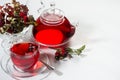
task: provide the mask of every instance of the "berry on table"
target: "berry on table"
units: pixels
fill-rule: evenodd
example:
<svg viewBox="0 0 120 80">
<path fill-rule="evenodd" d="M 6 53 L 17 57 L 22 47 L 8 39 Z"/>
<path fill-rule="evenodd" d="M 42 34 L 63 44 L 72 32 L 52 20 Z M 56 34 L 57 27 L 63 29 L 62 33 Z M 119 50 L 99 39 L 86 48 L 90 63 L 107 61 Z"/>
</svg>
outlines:
<svg viewBox="0 0 120 80">
<path fill-rule="evenodd" d="M 70 58 L 72 58 L 72 55 L 80 55 L 85 48 L 85 45 L 83 45 L 83 46 L 77 49 L 73 49 L 68 47 L 64 47 L 58 48 L 55 54 L 55 59 L 57 60 L 61 60 L 67 57 Z"/>
</svg>

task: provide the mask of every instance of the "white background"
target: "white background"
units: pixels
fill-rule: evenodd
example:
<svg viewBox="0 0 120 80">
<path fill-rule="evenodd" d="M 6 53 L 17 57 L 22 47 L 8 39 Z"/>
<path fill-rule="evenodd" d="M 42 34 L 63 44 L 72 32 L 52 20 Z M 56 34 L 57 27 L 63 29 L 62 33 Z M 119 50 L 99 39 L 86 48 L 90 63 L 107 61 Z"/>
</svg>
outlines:
<svg viewBox="0 0 120 80">
<path fill-rule="evenodd" d="M 82 55 L 78 57 L 76 56 L 72 59 L 67 61 L 63 61 L 59 62 L 57 69 L 63 72 L 63 75 L 61 76 L 57 76 L 53 71 L 50 76 L 43 80 L 120 80 L 120 0 L 55 0 L 56 2 L 56 7 L 59 8 L 64 11 L 66 17 L 72 22 L 79 22 L 79 27 L 78 27 L 74 36 L 71 40 L 71 47 L 76 48 L 81 47 L 84 43 L 86 46 L 86 48 L 84 52 L 83 51 L 84 56 L 82 56 Z M 14 80 L 3 72 L 0 67 L 0 80 Z M 3 50 L 0 46 L 0 60 L 3 54 Z M 35 9 L 35 8 L 40 5 L 32 4 L 31 9 Z M 30 0 L 33 1 L 34 3 L 38 0 Z M 34 12 L 32 13 L 36 15 L 37 16 L 39 16 L 34 13 Z"/>
</svg>

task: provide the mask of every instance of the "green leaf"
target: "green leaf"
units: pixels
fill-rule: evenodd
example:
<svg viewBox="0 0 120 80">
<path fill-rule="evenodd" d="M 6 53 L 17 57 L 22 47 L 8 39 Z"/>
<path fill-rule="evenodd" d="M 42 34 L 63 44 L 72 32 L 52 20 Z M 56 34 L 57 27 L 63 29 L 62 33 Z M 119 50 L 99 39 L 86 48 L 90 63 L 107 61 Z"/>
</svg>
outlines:
<svg viewBox="0 0 120 80">
<path fill-rule="evenodd" d="M 79 55 L 83 52 L 78 50 L 77 50 L 73 51 L 78 55 Z"/>
<path fill-rule="evenodd" d="M 87 46 L 84 45 L 78 49 L 74 50 L 74 52 L 78 55 L 80 55 L 85 48 Z"/>
<path fill-rule="evenodd" d="M 84 45 L 78 49 L 76 50 L 80 51 L 83 51 L 84 50 L 86 46 Z"/>
<path fill-rule="evenodd" d="M 70 53 L 73 53 L 74 52 L 73 49 L 68 47 L 68 48 L 65 49 Z"/>
</svg>

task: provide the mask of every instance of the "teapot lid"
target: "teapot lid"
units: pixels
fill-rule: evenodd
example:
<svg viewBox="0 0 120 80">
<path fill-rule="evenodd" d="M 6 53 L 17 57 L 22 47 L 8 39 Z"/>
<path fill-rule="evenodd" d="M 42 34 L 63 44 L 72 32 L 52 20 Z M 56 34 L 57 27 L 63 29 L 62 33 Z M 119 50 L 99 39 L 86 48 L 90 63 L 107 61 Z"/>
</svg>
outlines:
<svg viewBox="0 0 120 80">
<path fill-rule="evenodd" d="M 64 14 L 62 10 L 55 8 L 53 9 L 49 8 L 51 9 L 47 9 L 42 12 L 40 18 L 41 21 L 46 24 L 53 25 L 62 23 L 64 20 Z"/>
</svg>

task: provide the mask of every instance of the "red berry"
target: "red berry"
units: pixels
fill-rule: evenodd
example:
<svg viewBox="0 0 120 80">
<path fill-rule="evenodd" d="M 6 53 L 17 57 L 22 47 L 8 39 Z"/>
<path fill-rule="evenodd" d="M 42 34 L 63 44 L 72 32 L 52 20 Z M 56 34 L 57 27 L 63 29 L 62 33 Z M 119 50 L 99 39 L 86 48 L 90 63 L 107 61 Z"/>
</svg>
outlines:
<svg viewBox="0 0 120 80">
<path fill-rule="evenodd" d="M 13 16 L 14 15 L 12 11 L 9 11 L 8 15 L 9 13 L 9 16 Z"/>
<path fill-rule="evenodd" d="M 23 12 L 21 12 L 19 13 L 20 17 L 25 18 L 23 17 L 27 15 L 27 14 Z"/>
<path fill-rule="evenodd" d="M 64 47 L 60 48 L 59 48 L 55 54 L 55 59 L 58 60 L 66 58 L 68 54 L 68 50 L 67 52 L 66 48 L 62 48 Z"/>
<path fill-rule="evenodd" d="M 0 19 L 3 19 L 5 15 L 3 12 L 0 12 Z"/>
<path fill-rule="evenodd" d="M 0 6 L 0 8 L 1 10 L 3 6 Z"/>
<path fill-rule="evenodd" d="M 0 27 L 4 27 L 3 26 L 5 23 L 3 19 L 0 19 Z"/>
<path fill-rule="evenodd" d="M 28 21 L 28 17 L 26 16 L 24 16 L 23 19 L 25 23 Z"/>
<path fill-rule="evenodd" d="M 55 54 L 55 56 L 60 56 L 60 52 L 57 51 Z"/>
</svg>

